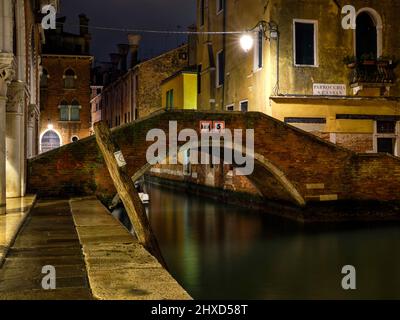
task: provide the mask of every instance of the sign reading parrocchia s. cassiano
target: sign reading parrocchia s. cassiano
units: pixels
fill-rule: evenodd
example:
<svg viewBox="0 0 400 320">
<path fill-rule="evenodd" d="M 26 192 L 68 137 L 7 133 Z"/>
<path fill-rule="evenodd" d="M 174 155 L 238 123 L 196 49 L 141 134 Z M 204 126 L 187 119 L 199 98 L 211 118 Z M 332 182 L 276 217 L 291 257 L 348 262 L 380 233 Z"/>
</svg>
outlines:
<svg viewBox="0 0 400 320">
<path fill-rule="evenodd" d="M 320 96 L 345 96 L 346 94 L 347 88 L 345 84 L 313 84 L 313 95 Z"/>
</svg>

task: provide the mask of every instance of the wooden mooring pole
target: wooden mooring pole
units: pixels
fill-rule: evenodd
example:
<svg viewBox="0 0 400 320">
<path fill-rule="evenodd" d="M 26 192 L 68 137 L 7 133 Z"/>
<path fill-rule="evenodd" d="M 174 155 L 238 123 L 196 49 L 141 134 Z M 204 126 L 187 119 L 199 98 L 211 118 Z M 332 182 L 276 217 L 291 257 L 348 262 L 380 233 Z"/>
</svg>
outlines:
<svg viewBox="0 0 400 320">
<path fill-rule="evenodd" d="M 112 179 L 119 195 L 124 205 L 129 218 L 133 226 L 139 242 L 167 269 L 167 266 L 163 257 L 156 238 L 152 230 L 151 226 L 147 217 L 146 212 L 138 193 L 131 178 L 128 174 L 125 161 L 119 147 L 112 138 L 110 131 L 106 122 L 102 121 L 95 124 L 94 128 L 96 136 L 96 141 L 103 156 Z"/>
</svg>

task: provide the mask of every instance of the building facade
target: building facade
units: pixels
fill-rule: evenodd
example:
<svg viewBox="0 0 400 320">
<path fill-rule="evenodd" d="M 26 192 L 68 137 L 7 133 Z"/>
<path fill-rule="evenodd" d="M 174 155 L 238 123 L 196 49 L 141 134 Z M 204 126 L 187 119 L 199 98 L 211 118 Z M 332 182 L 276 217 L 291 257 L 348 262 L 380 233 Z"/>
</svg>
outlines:
<svg viewBox="0 0 400 320">
<path fill-rule="evenodd" d="M 10 0 L 0 0 L 0 7 L 0 203 L 1 213 L 5 213 L 6 198 L 17 198 L 25 195 L 26 183 L 26 159 L 35 156 L 38 152 L 38 133 L 40 114 L 40 92 L 39 88 L 41 64 L 40 54 L 43 37 L 39 20 L 41 6 L 49 3 L 58 9 L 58 1 Z"/>
<path fill-rule="evenodd" d="M 197 110 L 197 70 L 192 68 L 188 68 L 180 71 L 168 78 L 162 81 L 161 84 L 162 106 L 167 110 Z"/>
<path fill-rule="evenodd" d="M 127 54 L 120 53 L 111 55 L 114 66 L 99 78 L 104 79 L 112 79 L 105 83 L 100 96 L 94 98 L 99 101 L 101 113 L 101 119 L 108 122 L 110 128 L 119 126 L 147 116 L 166 107 L 162 104 L 162 92 L 161 87 L 162 81 L 170 77 L 185 68 L 189 67 L 189 58 L 188 45 L 183 45 L 151 59 L 139 63 L 137 60 L 138 39 L 130 44 L 132 57 L 130 70 L 123 72 L 126 65 Z M 113 72 L 120 75 L 117 77 L 113 76 Z"/>
<path fill-rule="evenodd" d="M 260 111 L 337 144 L 362 153 L 385 152 L 400 156 L 399 98 L 400 86 L 397 77 L 400 71 L 397 67 L 400 50 L 400 35 L 396 30 L 396 23 L 400 10 L 400 2 L 393 0 L 356 0 L 344 2 L 327 0 L 309 1 L 274 0 L 268 1 L 260 0 L 248 1 L 198 0 L 198 30 L 206 32 L 227 31 L 232 33 L 223 35 L 206 33 L 199 35 L 197 56 L 200 83 L 199 90 L 199 109 L 239 111 Z M 342 8 L 346 5 L 353 5 L 356 11 L 356 29 L 345 29 L 342 25 Z M 243 51 L 240 42 L 245 31 L 251 36 L 253 45 Z"/>
<path fill-rule="evenodd" d="M 57 30 L 46 30 L 46 42 L 43 48 L 42 60 L 43 68 L 41 80 L 41 114 L 39 143 L 41 153 L 46 152 L 63 145 L 77 141 L 90 135 L 91 121 L 91 70 L 93 58 L 90 54 L 90 35 L 88 31 L 88 20 L 85 15 L 80 15 L 80 34 L 66 33 L 63 28 L 66 18 L 58 18 Z"/>
</svg>

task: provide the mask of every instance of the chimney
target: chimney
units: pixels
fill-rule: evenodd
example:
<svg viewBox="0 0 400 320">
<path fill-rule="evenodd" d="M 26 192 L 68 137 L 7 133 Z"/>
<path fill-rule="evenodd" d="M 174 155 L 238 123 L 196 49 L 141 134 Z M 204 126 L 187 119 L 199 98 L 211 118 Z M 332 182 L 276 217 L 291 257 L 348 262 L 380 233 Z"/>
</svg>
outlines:
<svg viewBox="0 0 400 320">
<path fill-rule="evenodd" d="M 110 55 L 110 59 L 114 69 L 118 69 L 118 66 L 120 62 L 121 58 L 120 54 L 118 53 L 111 53 Z"/>
<path fill-rule="evenodd" d="M 196 25 L 192 25 L 188 27 L 188 30 L 190 33 L 188 37 L 188 51 L 189 57 L 188 62 L 189 60 L 189 66 L 195 66 L 197 63 L 197 45 L 198 37 L 196 33 L 197 29 Z"/>
<path fill-rule="evenodd" d="M 124 72 L 128 71 L 127 70 L 127 58 L 129 51 L 129 45 L 127 44 L 119 44 L 118 47 L 118 49 L 120 57 L 120 70 Z"/>
<path fill-rule="evenodd" d="M 129 50 L 130 54 L 131 52 L 131 59 L 130 68 L 134 67 L 138 62 L 138 54 L 139 46 L 141 38 L 141 35 L 137 34 L 129 34 L 128 36 Z"/>
<path fill-rule="evenodd" d="M 80 35 L 83 36 L 88 35 L 89 33 L 88 24 L 89 26 L 89 20 L 85 14 L 81 14 L 79 15 L 80 27 Z"/>
</svg>

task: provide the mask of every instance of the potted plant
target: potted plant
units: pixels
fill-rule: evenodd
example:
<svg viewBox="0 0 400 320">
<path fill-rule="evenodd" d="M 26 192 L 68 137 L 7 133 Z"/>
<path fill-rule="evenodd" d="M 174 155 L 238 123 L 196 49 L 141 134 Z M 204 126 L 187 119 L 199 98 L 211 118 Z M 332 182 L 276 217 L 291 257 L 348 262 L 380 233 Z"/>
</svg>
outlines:
<svg viewBox="0 0 400 320">
<path fill-rule="evenodd" d="M 374 54 L 372 53 L 368 54 L 364 54 L 361 56 L 361 60 L 363 65 L 375 65 L 376 63 L 376 59 Z"/>
<path fill-rule="evenodd" d="M 347 67 L 352 69 L 356 67 L 357 60 L 355 56 L 346 56 L 343 61 L 347 66 Z"/>
<path fill-rule="evenodd" d="M 380 66 L 388 66 L 392 64 L 393 63 L 393 59 L 390 58 L 392 57 L 386 56 L 382 56 L 378 58 L 377 63 Z"/>
</svg>

